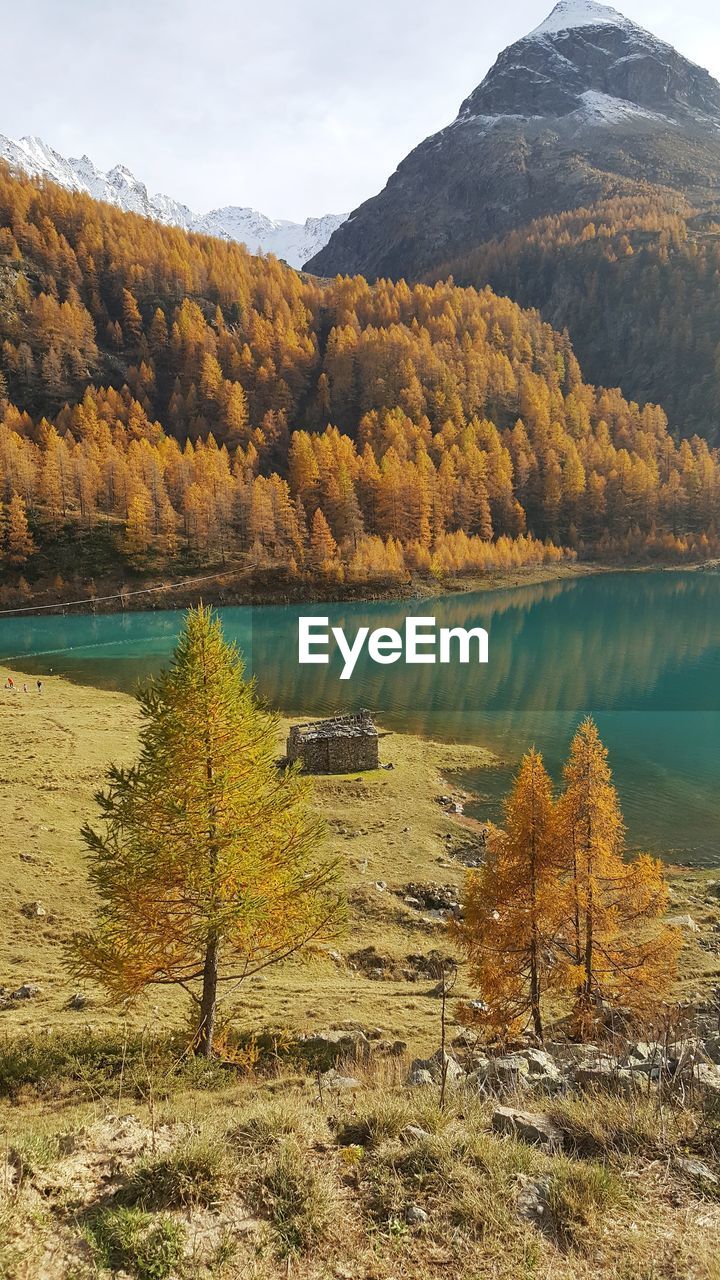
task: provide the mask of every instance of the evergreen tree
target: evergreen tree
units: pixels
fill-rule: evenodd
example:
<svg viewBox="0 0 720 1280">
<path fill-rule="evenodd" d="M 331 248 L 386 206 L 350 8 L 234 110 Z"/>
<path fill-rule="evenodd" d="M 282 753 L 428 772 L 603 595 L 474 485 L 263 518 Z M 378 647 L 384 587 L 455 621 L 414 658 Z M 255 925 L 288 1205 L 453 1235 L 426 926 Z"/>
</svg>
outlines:
<svg viewBox="0 0 720 1280">
<path fill-rule="evenodd" d="M 552 785 L 539 753 L 534 748 L 524 756 L 505 806 L 505 829 L 494 828 L 487 843 L 485 862 L 481 870 L 468 872 L 466 880 L 464 918 L 454 929 L 467 957 L 472 980 L 479 991 L 486 1008 L 481 1013 L 471 1013 L 469 1020 L 504 1037 L 520 1028 L 529 1014 L 537 1038 L 543 1039 L 541 1001 L 546 984 L 556 979 L 551 956 L 560 919 Z"/>
<path fill-rule="evenodd" d="M 85 826 L 83 835 L 89 851 L 90 874 L 101 903 L 95 930 L 73 938 L 70 963 L 76 976 L 97 979 L 118 999 L 138 995 L 151 984 L 179 986 L 190 994 L 197 1009 L 195 1044 L 200 1054 L 211 1055 L 220 987 L 232 990 L 250 976 L 300 950 L 308 942 L 332 931 L 340 912 L 336 865 L 319 854 L 320 829 L 309 809 L 308 783 L 294 771 L 277 771 L 277 722 L 258 706 L 253 686 L 244 679 L 242 659 L 236 649 L 225 642 L 219 621 L 203 606 L 189 611 L 170 668 L 138 696 L 143 719 L 139 760 L 131 769 L 111 768 L 107 790 L 98 794 L 102 829 Z"/>
<path fill-rule="evenodd" d="M 5 524 L 5 538 L 7 559 L 11 565 L 18 566 L 24 565 L 28 559 L 35 551 L 35 545 L 29 529 L 24 500 L 17 494 L 13 494 L 7 508 Z"/>
<path fill-rule="evenodd" d="M 677 932 L 657 922 L 667 909 L 668 889 L 661 864 L 644 854 L 627 864 L 623 859 L 624 825 L 604 746 L 593 719 L 586 718 L 576 732 L 564 772 L 565 789 L 558 805 L 558 834 L 565 867 L 565 980 L 575 993 L 575 1021 L 580 1032 L 592 1029 L 594 1008 L 599 1001 L 640 1007 L 660 1001 L 674 977 L 678 946 Z"/>
</svg>

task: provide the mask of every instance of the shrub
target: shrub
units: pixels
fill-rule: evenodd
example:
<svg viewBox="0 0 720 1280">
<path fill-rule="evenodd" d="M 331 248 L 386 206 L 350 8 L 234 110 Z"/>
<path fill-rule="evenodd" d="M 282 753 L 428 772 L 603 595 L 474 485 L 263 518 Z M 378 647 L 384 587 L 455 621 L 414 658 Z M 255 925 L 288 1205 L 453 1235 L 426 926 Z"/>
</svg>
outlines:
<svg viewBox="0 0 720 1280">
<path fill-rule="evenodd" d="M 577 1247 L 587 1235 L 597 1229 L 602 1218 L 609 1210 L 625 1206 L 629 1203 L 629 1193 L 626 1187 L 612 1171 L 597 1163 L 580 1163 L 569 1160 L 561 1160 L 556 1163 L 549 1185 L 547 1197 L 552 1221 L 560 1242 L 566 1246 Z"/>
<path fill-rule="evenodd" d="M 124 1035 L 109 1031 L 98 1033 L 84 1030 L 67 1034 L 23 1036 L 5 1040 L 0 1058 L 0 1097 L 13 1099 L 28 1089 L 40 1095 L 56 1094 L 93 1096 L 118 1085 L 121 1079 L 126 1094 L 142 1097 L 152 1090 L 156 1097 L 169 1096 L 179 1084 L 205 1088 L 218 1088 L 227 1084 L 227 1077 L 218 1064 L 199 1060 L 183 1052 L 183 1044 L 172 1036 L 148 1038 L 139 1033 Z"/>
<path fill-rule="evenodd" d="M 126 1203 L 147 1208 L 177 1208 L 198 1205 L 209 1207 L 218 1204 L 232 1179 L 233 1171 L 226 1149 L 218 1142 L 190 1140 L 169 1153 L 144 1160 L 132 1172 L 121 1197 Z"/>
<path fill-rule="evenodd" d="M 307 1252 L 324 1237 L 330 1221 L 331 1197 L 329 1185 L 308 1160 L 307 1153 L 295 1139 L 289 1137 L 271 1155 L 260 1177 L 251 1188 L 251 1196 L 254 1200 L 256 1209 L 265 1213 L 270 1223 L 281 1254 L 285 1256 L 297 1252 Z"/>
<path fill-rule="evenodd" d="M 142 1280 L 166 1280 L 183 1257 L 185 1234 L 183 1226 L 166 1217 L 155 1217 L 137 1209 L 121 1208 L 99 1210 L 88 1226 L 88 1238 L 103 1265 L 112 1270 L 124 1269 Z"/>
</svg>

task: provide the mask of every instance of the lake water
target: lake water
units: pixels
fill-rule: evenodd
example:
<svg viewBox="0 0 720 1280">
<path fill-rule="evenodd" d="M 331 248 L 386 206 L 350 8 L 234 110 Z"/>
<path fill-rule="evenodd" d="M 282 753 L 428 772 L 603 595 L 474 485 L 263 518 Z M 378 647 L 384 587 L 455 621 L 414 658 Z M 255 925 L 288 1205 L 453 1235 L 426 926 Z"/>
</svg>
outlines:
<svg viewBox="0 0 720 1280">
<path fill-rule="evenodd" d="M 366 706 L 373 710 L 386 728 L 489 746 L 502 760 L 500 767 L 470 775 L 466 780 L 477 793 L 477 815 L 495 818 L 520 754 L 534 741 L 557 780 L 578 719 L 590 712 L 596 717 L 619 786 L 631 848 L 646 848 L 668 859 L 720 866 L 720 575 L 710 572 L 656 572 L 602 575 L 506 590 L 419 601 L 234 608 L 221 610 L 226 633 L 236 640 L 268 701 L 290 714 L 323 714 Z M 26 617 L 0 620 L 0 660 L 23 670 L 63 673 L 80 683 L 129 690 L 168 660 L 183 616 L 175 610 L 129 614 Z M 352 638 L 358 626 L 402 628 L 406 614 L 434 615 L 438 626 L 484 626 L 489 632 L 489 665 L 377 666 L 363 654 L 350 681 L 339 681 L 341 663 L 337 654 L 328 666 L 299 666 L 297 658 L 297 615 L 327 616 Z M 384 742 L 383 757 L 393 759 L 391 737 Z"/>
</svg>

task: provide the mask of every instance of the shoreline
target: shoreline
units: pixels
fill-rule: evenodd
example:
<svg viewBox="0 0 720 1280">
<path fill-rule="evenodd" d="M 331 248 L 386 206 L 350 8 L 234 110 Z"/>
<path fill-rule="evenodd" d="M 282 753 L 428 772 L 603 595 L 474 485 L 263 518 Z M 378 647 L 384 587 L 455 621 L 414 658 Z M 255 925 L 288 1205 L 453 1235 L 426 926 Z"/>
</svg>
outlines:
<svg viewBox="0 0 720 1280">
<path fill-rule="evenodd" d="M 493 571 L 480 575 L 431 579 L 416 577 L 404 582 L 395 582 L 374 590 L 348 585 L 341 592 L 331 585 L 296 581 L 280 575 L 267 575 L 264 582 L 258 583 L 242 571 L 224 570 L 173 583 L 120 579 L 107 581 L 101 593 L 83 596 L 67 587 L 60 593 L 55 587 L 36 593 L 27 603 L 0 609 L 0 620 L 23 617 L 30 618 L 70 610 L 78 614 L 107 614 L 185 609 L 201 601 L 214 607 L 261 607 L 274 605 L 363 603 L 406 600 L 424 600 L 447 596 L 507 590 L 598 575 L 657 572 L 717 572 L 720 568 L 720 559 L 689 563 L 612 563 L 589 561 L 570 561 Z"/>
</svg>

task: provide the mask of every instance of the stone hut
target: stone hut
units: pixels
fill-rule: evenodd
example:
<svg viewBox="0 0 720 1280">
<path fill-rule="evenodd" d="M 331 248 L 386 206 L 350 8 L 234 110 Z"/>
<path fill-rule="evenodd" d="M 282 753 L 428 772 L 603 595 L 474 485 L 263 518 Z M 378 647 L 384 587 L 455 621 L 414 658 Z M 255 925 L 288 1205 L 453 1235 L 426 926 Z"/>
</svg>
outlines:
<svg viewBox="0 0 720 1280">
<path fill-rule="evenodd" d="M 305 771 L 309 773 L 340 773 L 376 769 L 379 765 L 379 735 L 368 710 L 362 710 L 355 714 L 349 714 L 315 722 L 292 726 L 287 741 L 287 757 L 289 762 L 301 761 Z"/>
</svg>

